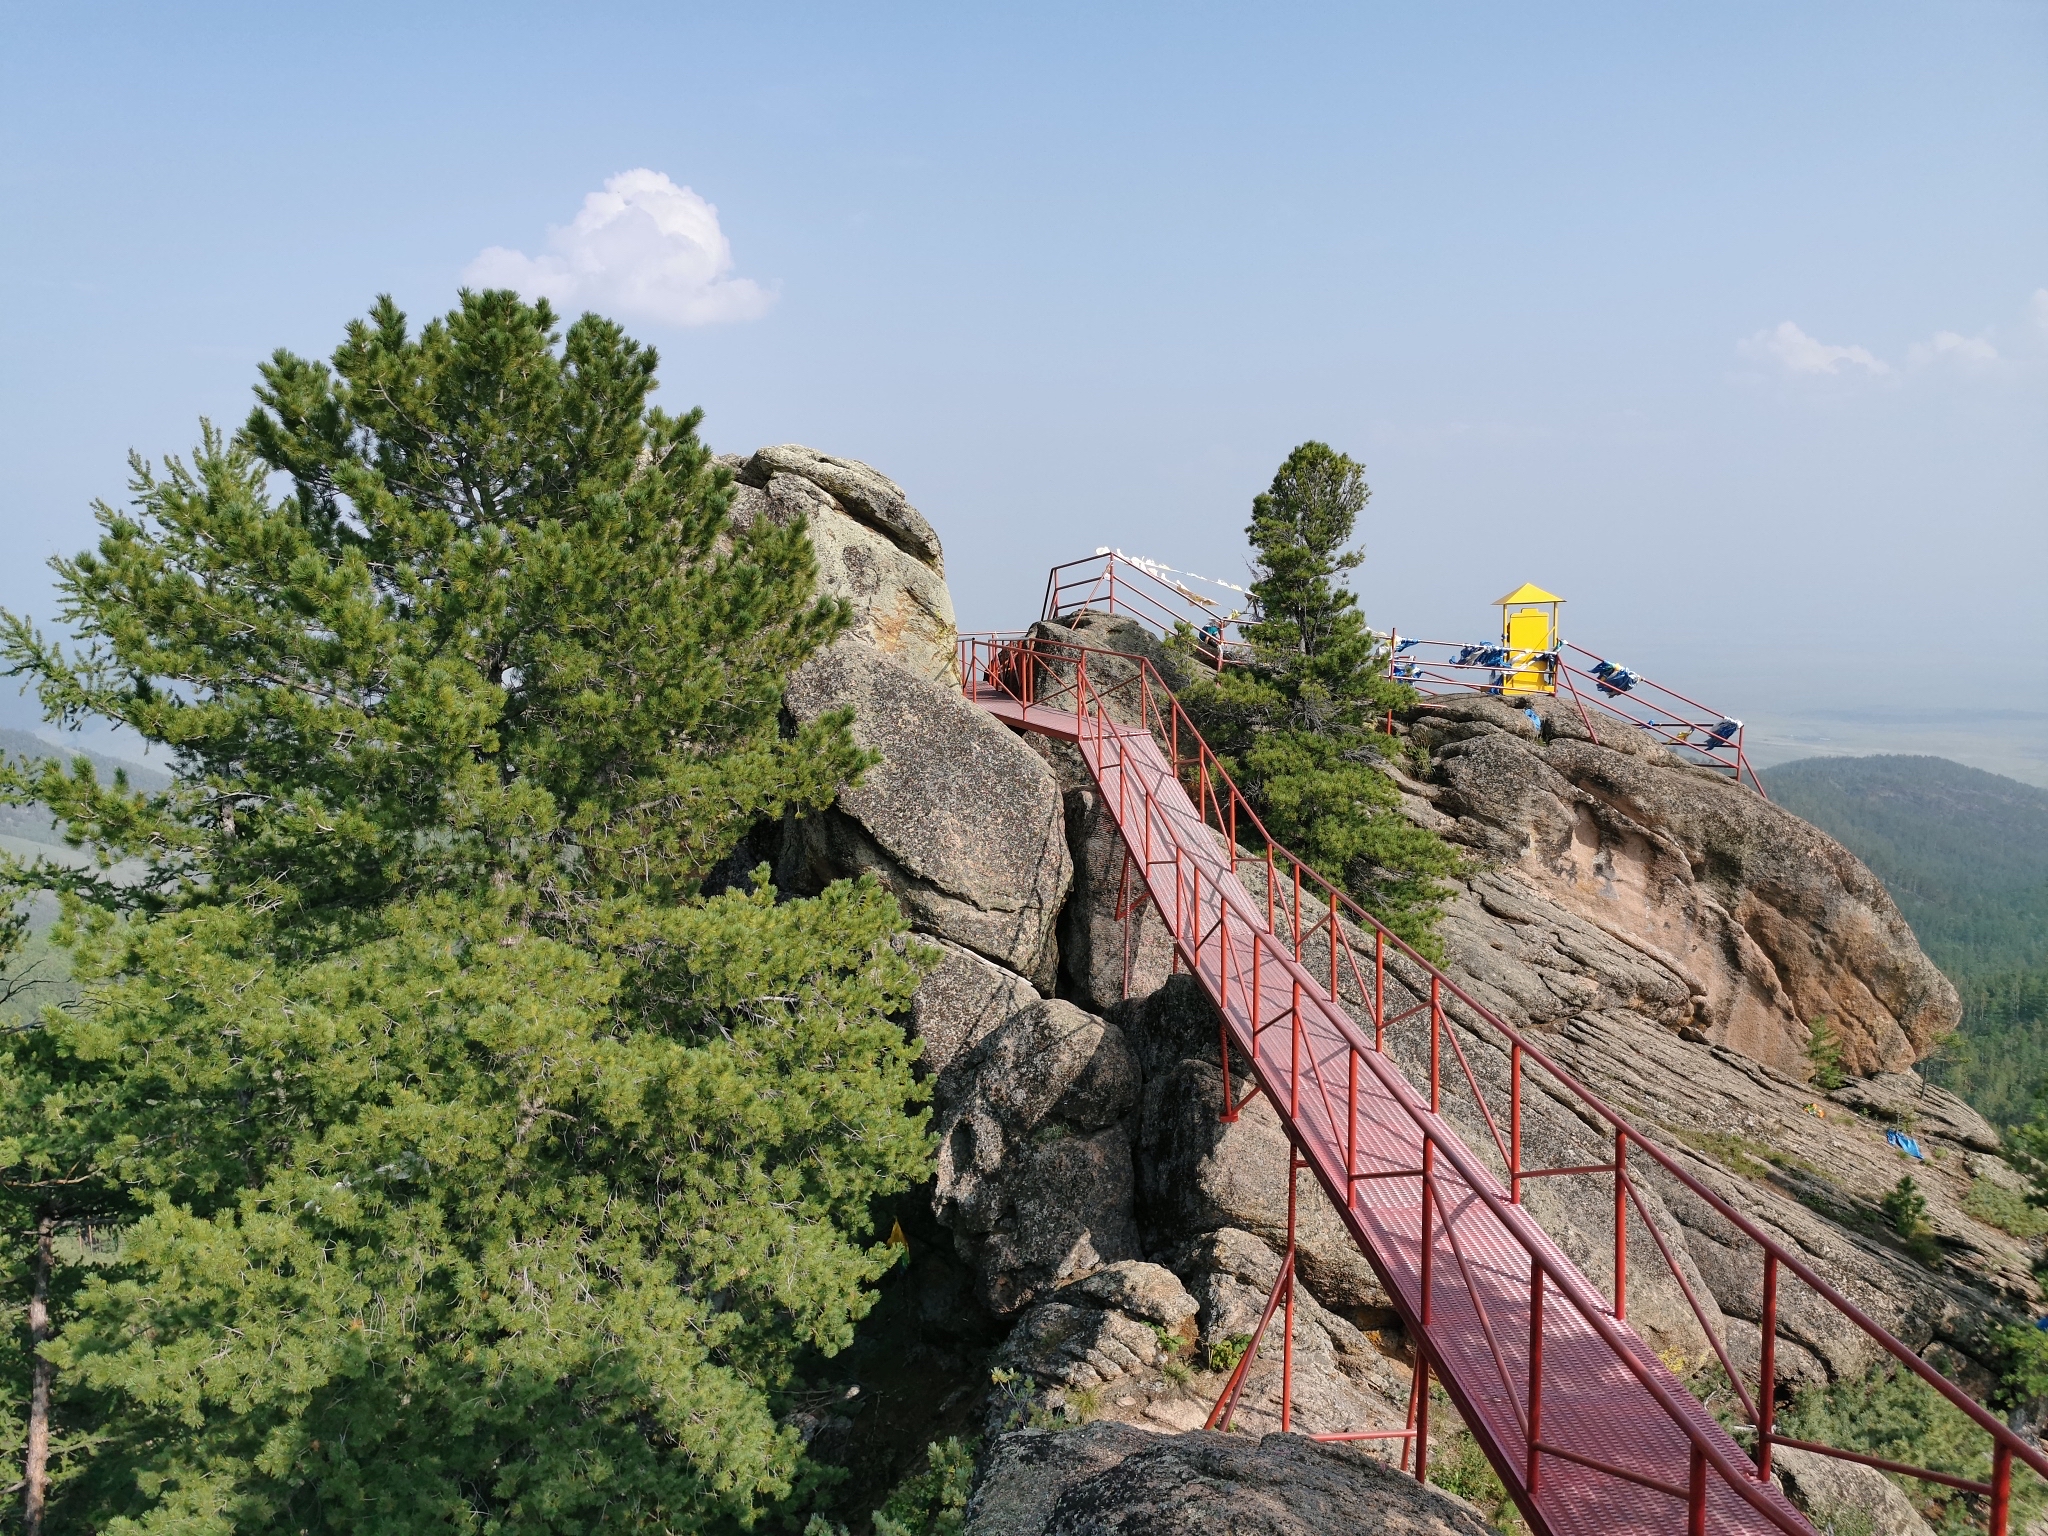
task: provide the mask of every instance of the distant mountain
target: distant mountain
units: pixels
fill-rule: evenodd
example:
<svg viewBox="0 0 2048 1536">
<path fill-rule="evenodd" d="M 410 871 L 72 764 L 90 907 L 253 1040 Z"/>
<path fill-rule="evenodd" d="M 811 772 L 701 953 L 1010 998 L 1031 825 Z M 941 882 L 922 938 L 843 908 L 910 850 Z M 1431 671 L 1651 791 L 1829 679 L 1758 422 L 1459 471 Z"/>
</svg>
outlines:
<svg viewBox="0 0 2048 1536">
<path fill-rule="evenodd" d="M 1958 1090 L 1990 1118 L 2007 1124 L 2030 1117 L 2034 1093 L 2048 1078 L 2048 791 L 1936 757 L 1876 756 L 1805 760 L 1765 770 L 1761 776 L 1772 798 L 1833 836 L 1865 861 L 1887 886 L 1928 954 L 1956 983 L 1964 998 L 1965 1020 L 1957 1041 L 1928 1064 L 1929 1076 Z"/>
<path fill-rule="evenodd" d="M 146 792 L 166 788 L 171 781 L 169 773 L 152 766 L 133 763 L 88 750 L 57 745 L 26 731 L 0 728 L 0 754 L 10 759 L 21 756 L 67 762 L 81 755 L 90 761 L 103 782 L 112 782 L 117 771 L 126 774 L 130 786 Z M 0 845 L 29 844 L 35 848 L 13 848 L 16 853 L 30 854 L 41 848 L 63 849 L 62 836 L 53 819 L 39 808 L 0 806 Z M 55 856 L 67 860 L 78 856 L 66 849 Z"/>
</svg>

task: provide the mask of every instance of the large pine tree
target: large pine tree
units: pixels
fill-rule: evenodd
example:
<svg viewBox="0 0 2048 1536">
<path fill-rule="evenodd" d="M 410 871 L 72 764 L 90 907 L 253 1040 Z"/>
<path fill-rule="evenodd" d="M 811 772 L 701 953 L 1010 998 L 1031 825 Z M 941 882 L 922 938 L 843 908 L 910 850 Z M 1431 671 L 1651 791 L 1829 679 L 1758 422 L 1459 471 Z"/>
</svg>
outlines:
<svg viewBox="0 0 2048 1536">
<path fill-rule="evenodd" d="M 1377 729 L 1385 711 L 1407 700 L 1410 691 L 1388 677 L 1384 645 L 1374 637 L 1342 576 L 1364 558 L 1349 546 L 1369 494 L 1362 465 L 1319 441 L 1295 447 L 1254 503 L 1246 535 L 1252 548 L 1256 618 L 1241 631 L 1252 649 L 1248 664 L 1212 672 L 1192 668 L 1181 697 L 1272 835 L 1299 857 L 1350 893 L 1393 931 L 1428 954 L 1438 953 L 1433 928 L 1446 892 L 1439 879 L 1461 867 L 1454 849 L 1400 815 L 1398 790 L 1379 764 L 1388 739 Z"/>
<path fill-rule="evenodd" d="M 705 879 L 758 819 L 824 804 L 866 764 L 841 714 L 784 736 L 777 707 L 786 674 L 848 622 L 840 604 L 819 598 L 802 527 L 729 527 L 727 483 L 685 417 L 650 408 L 656 355 L 592 315 L 560 332 L 547 305 L 466 292 L 458 310 L 416 332 L 388 300 L 351 328 L 329 365 L 277 353 L 245 427 L 156 472 L 136 461 L 130 507 L 101 506 L 98 549 L 55 564 L 69 651 L 10 615 L 4 654 L 58 722 L 111 721 L 166 751 L 177 781 L 160 796 L 25 762 L 4 774 L 4 799 L 48 803 L 99 863 L 87 873 L 8 867 L 10 894 L 60 889 L 80 1002 L 5 1040 L 0 1185 L 13 1235 L 4 1278 L 20 1303 L 48 1284 L 54 1385 L 50 1529 L 198 1533 L 709 1530 L 750 1524 L 802 1485 L 801 1447 L 773 1410 L 801 1350 L 842 1346 L 890 1257 L 869 1231 L 870 1201 L 921 1176 L 929 1149 L 899 1015 L 918 977 L 895 903 L 869 882 L 782 903 L 766 885 L 706 894 Z M 26 1435 L 33 1367 L 8 1358 L 9 1435 Z M 24 1235 L 54 1232 L 49 1266 Z"/>
</svg>

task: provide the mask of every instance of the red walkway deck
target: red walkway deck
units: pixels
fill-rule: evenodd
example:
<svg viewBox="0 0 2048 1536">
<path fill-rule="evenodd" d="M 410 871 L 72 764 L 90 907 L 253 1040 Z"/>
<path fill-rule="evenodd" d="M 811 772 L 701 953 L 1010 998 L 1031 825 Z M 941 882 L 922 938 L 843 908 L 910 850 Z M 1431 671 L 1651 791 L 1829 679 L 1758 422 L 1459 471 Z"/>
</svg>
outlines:
<svg viewBox="0 0 2048 1536">
<path fill-rule="evenodd" d="M 1806 1532 L 1811 1528 L 1581 1274 L 1382 1053 L 1376 1051 L 1269 924 L 1265 901 L 1247 889 L 1150 731 L 1089 714 L 1023 704 L 1002 689 L 977 686 L 968 695 L 1011 725 L 1077 744 L 1188 967 L 1200 978 L 1302 1155 L 1428 1351 L 1434 1368 L 1536 1529 L 1553 1533 Z M 1531 1338 L 1541 1338 L 1541 1393 L 1531 1402 Z M 1531 1488 L 1528 1421 L 1533 1405 L 1541 1451 Z M 1544 1316 L 1531 1331 L 1538 1275 Z"/>
</svg>

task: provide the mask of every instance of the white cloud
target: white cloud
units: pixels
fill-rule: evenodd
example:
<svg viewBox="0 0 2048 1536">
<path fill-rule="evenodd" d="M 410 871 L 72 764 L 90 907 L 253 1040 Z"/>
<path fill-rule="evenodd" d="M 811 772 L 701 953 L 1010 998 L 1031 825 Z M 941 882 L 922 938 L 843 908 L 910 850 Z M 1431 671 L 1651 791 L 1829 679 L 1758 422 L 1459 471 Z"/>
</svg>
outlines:
<svg viewBox="0 0 2048 1536">
<path fill-rule="evenodd" d="M 2048 287 L 2035 290 L 2028 304 L 2029 316 L 2036 328 L 2044 332 L 2048 332 Z"/>
<path fill-rule="evenodd" d="M 1929 343 L 1915 343 L 1908 351 L 1908 360 L 1918 366 L 1941 361 L 1970 366 L 1983 366 L 1998 362 L 1999 354 L 1995 346 L 1984 337 L 1967 337 L 1952 331 L 1938 331 Z"/>
<path fill-rule="evenodd" d="M 542 297 L 568 311 L 587 309 L 687 326 L 753 319 L 767 312 L 775 296 L 750 279 L 730 277 L 734 259 L 715 207 L 687 186 L 678 186 L 666 175 L 643 167 L 610 177 L 601 191 L 589 193 L 571 224 L 549 228 L 546 252 L 536 257 L 503 247 L 486 248 L 463 270 L 463 282 L 474 287 L 513 288 L 530 300 Z"/>
<path fill-rule="evenodd" d="M 1845 363 L 1876 377 L 1891 374 L 1891 367 L 1862 346 L 1826 344 L 1809 335 L 1788 319 L 1771 330 L 1759 331 L 1739 344 L 1743 355 L 1774 361 L 1788 373 L 1799 375 L 1839 375 Z"/>
</svg>

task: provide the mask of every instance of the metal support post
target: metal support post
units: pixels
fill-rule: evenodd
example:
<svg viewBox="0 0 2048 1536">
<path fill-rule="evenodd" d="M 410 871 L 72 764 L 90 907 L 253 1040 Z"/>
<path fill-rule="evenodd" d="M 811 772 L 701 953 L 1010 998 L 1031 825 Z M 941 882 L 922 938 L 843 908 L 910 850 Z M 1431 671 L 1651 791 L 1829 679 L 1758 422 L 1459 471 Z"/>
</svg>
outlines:
<svg viewBox="0 0 2048 1536">
<path fill-rule="evenodd" d="M 1442 1013 L 1440 992 L 1441 978 L 1433 973 L 1430 982 L 1430 1108 L 1433 1113 L 1440 1111 L 1441 1085 L 1440 1061 Z"/>
<path fill-rule="evenodd" d="M 1419 1340 L 1416 1351 L 1416 1410 L 1414 1421 L 1416 1454 L 1415 1475 L 1418 1483 L 1426 1483 L 1428 1475 L 1429 1431 L 1429 1354 L 1426 1340 Z"/>
<path fill-rule="evenodd" d="M 1626 1133 L 1617 1129 L 1615 1136 L 1615 1236 L 1614 1315 L 1618 1322 L 1626 1319 L 1627 1238 L 1627 1216 Z"/>
<path fill-rule="evenodd" d="M 1385 1010 L 1384 1005 L 1385 959 L 1385 931 L 1376 928 L 1374 936 L 1375 942 L 1375 977 L 1373 1007 L 1373 1017 L 1375 1037 L 1375 1050 L 1384 1053 Z"/>
<path fill-rule="evenodd" d="M 1529 1312 L 1529 1374 L 1525 1487 L 1528 1495 L 1533 1501 L 1538 1491 L 1542 1404 L 1544 1278 L 1540 1264 L 1532 1258 Z"/>
<path fill-rule="evenodd" d="M 1775 1406 L 1775 1356 L 1778 1301 L 1778 1255 L 1767 1251 L 1765 1255 L 1760 1331 L 1760 1376 L 1757 1400 L 1758 1430 L 1756 1456 L 1759 1480 L 1770 1480 Z"/>
<path fill-rule="evenodd" d="M 1283 1361 L 1280 1427 L 1282 1433 L 1289 1433 L 1291 1426 L 1291 1399 L 1295 1301 L 1294 1268 L 1296 1228 L 1298 1172 L 1300 1164 L 1291 1142 L 1288 1148 L 1289 1164 L 1287 1274 L 1284 1307 Z"/>
<path fill-rule="evenodd" d="M 1522 1129 L 1521 1096 L 1522 1046 L 1517 1040 L 1511 1045 L 1510 1060 L 1511 1089 L 1510 1108 L 1511 1127 L 1510 1148 L 1510 1184 L 1511 1204 L 1521 1204 Z"/>
</svg>

